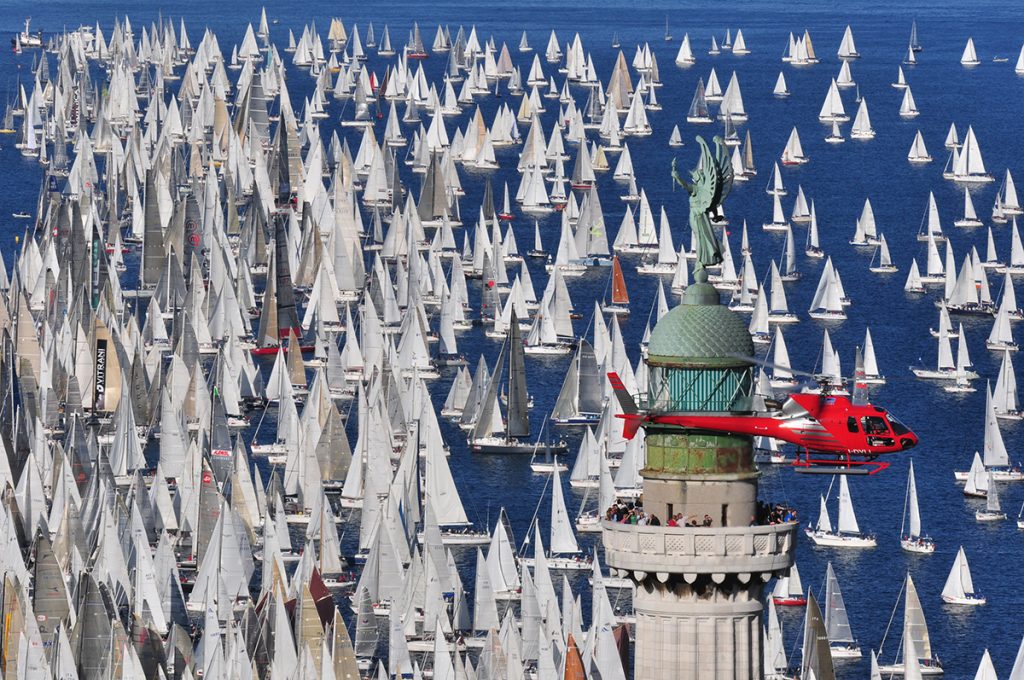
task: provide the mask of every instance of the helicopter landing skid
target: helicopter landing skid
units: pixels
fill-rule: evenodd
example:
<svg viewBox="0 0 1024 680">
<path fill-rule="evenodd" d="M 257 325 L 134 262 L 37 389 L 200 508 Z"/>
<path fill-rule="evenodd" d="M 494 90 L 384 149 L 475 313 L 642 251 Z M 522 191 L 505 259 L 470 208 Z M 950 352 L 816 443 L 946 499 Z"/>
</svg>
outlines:
<svg viewBox="0 0 1024 680">
<path fill-rule="evenodd" d="M 812 458 L 810 452 L 804 451 L 802 454 L 798 453 L 792 465 L 795 472 L 805 474 L 814 474 L 873 475 L 889 467 L 890 463 L 873 459 L 858 458 L 848 454 L 827 458 Z"/>
</svg>

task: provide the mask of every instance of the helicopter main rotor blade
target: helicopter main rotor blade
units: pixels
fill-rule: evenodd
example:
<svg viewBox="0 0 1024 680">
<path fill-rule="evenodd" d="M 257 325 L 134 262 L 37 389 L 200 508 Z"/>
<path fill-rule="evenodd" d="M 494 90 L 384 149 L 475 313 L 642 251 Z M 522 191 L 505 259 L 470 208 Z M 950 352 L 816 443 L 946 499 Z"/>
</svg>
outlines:
<svg viewBox="0 0 1024 680">
<path fill-rule="evenodd" d="M 817 382 L 818 378 L 815 374 L 785 366 L 779 365 L 762 358 L 744 355 L 736 353 L 727 355 L 733 358 L 764 367 L 780 370 L 787 371 L 795 376 L 800 376 L 809 378 Z"/>
</svg>

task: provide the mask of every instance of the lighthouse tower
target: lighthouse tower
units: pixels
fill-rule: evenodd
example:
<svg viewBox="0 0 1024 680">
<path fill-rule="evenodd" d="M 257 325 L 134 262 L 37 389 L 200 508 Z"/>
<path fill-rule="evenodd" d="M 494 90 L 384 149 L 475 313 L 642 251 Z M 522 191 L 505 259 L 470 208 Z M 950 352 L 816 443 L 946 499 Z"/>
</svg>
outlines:
<svg viewBox="0 0 1024 680">
<path fill-rule="evenodd" d="M 630 577 L 637 585 L 634 606 L 636 616 L 634 677 L 646 680 L 759 680 L 763 675 L 762 624 L 764 584 L 771 578 L 785 573 L 791 565 L 797 530 L 796 524 L 757 525 L 758 476 L 750 437 L 668 426 L 653 419 L 644 424 L 647 453 L 643 500 L 645 512 L 662 520 L 660 526 L 640 526 L 604 521 L 602 529 L 607 563 L 615 575 Z M 648 355 L 649 383 L 647 395 L 637 395 L 638 405 L 653 415 L 693 413 L 749 414 L 754 386 L 752 365 L 742 357 L 753 356 L 754 348 L 745 322 L 735 313 L 721 305 L 717 291 L 705 282 L 690 286 L 680 304 L 661 319 L 650 336 Z M 667 520 L 677 515 L 698 520 L 699 527 L 668 527 Z"/>
</svg>

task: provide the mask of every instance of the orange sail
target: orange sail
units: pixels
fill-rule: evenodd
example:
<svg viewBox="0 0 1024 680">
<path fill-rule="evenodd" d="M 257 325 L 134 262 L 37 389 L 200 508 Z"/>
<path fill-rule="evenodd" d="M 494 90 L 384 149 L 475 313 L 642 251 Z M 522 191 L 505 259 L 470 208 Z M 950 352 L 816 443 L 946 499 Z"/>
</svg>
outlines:
<svg viewBox="0 0 1024 680">
<path fill-rule="evenodd" d="M 625 282 L 621 265 L 617 255 L 613 257 L 612 268 L 612 293 L 611 298 L 612 304 L 625 306 L 629 304 L 629 297 Z"/>
<path fill-rule="evenodd" d="M 565 654 L 565 663 L 564 680 L 586 680 L 586 675 L 580 653 L 572 635 L 570 634 L 567 641 L 567 646 Z"/>
</svg>

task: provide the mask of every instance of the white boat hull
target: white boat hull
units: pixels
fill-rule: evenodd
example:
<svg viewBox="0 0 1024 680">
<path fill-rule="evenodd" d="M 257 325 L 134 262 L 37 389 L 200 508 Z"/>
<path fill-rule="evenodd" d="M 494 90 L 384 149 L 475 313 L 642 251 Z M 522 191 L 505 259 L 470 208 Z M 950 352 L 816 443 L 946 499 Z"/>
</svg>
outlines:
<svg viewBox="0 0 1024 680">
<path fill-rule="evenodd" d="M 879 668 L 882 677 L 887 678 L 891 676 L 898 676 L 902 677 L 904 674 L 904 664 L 893 665 L 880 665 Z M 942 675 L 945 671 L 939 666 L 921 664 L 920 671 L 922 676 L 933 676 Z"/>
<path fill-rule="evenodd" d="M 830 647 L 831 651 L 831 655 L 833 659 L 858 659 L 862 657 L 861 648 L 855 643 L 846 645 L 842 644 L 835 645 Z"/>
<path fill-rule="evenodd" d="M 547 557 L 547 563 L 549 569 L 565 571 L 588 571 L 593 569 L 593 562 L 589 557 L 577 556 L 571 557 Z M 535 563 L 533 558 L 521 558 L 521 563 L 528 567 L 533 567 Z"/>
<path fill-rule="evenodd" d="M 984 597 L 968 595 L 964 597 L 956 597 L 944 595 L 941 597 L 945 603 L 948 604 L 963 606 L 979 606 L 987 603 L 987 599 Z"/>
<path fill-rule="evenodd" d="M 1004 482 L 1011 482 L 1024 481 L 1024 471 L 1013 469 L 997 469 L 993 468 L 987 470 L 995 481 Z M 955 471 L 954 475 L 957 482 L 966 482 L 969 476 L 969 471 Z"/>
<path fill-rule="evenodd" d="M 835 312 L 827 311 L 812 311 L 808 313 L 812 319 L 828 321 L 842 321 L 847 319 L 847 315 L 842 311 Z"/>
<path fill-rule="evenodd" d="M 807 536 L 817 545 L 823 547 L 850 548 L 872 548 L 877 546 L 877 539 L 873 536 L 860 536 L 836 534 L 821 532 L 808 529 L 806 532 Z"/>
<path fill-rule="evenodd" d="M 935 551 L 935 543 L 928 539 L 912 539 L 906 538 L 901 540 L 900 544 L 902 549 L 907 552 L 922 554 L 933 554 Z"/>
</svg>

